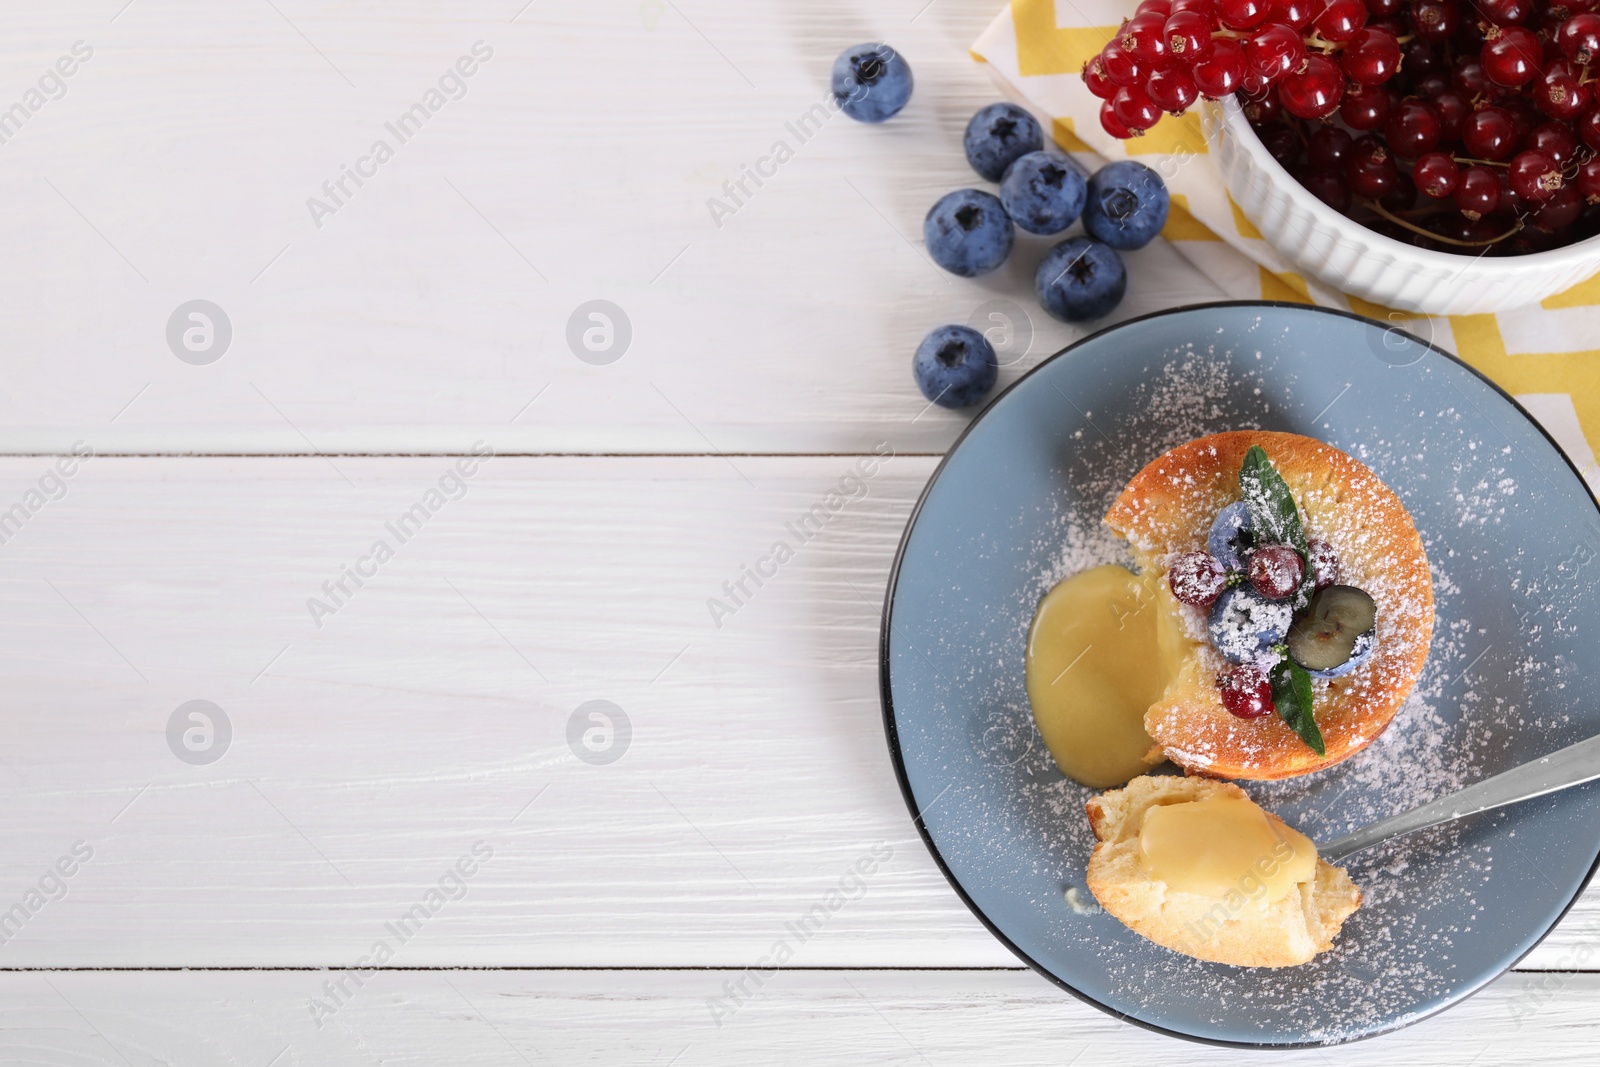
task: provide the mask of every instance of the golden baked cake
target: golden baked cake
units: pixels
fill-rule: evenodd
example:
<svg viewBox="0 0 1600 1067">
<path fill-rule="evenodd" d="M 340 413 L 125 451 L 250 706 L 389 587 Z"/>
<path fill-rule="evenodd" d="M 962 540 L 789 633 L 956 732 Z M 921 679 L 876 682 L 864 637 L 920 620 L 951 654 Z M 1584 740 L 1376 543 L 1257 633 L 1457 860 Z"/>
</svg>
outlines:
<svg viewBox="0 0 1600 1067">
<path fill-rule="evenodd" d="M 1306 963 L 1331 946 L 1343 923 L 1360 905 L 1361 893 L 1342 870 L 1319 859 L 1311 842 L 1273 815 L 1260 809 L 1234 784 L 1200 778 L 1140 776 L 1121 789 L 1104 793 L 1086 802 L 1089 821 L 1098 840 L 1089 863 L 1087 884 L 1100 906 L 1137 933 L 1165 947 L 1202 960 L 1245 967 L 1287 967 Z"/>
<path fill-rule="evenodd" d="M 1166 575 L 1173 594 L 1162 610 L 1180 610 L 1188 640 L 1164 690 L 1144 714 L 1144 730 L 1166 756 L 1193 774 L 1271 781 L 1330 767 L 1370 744 L 1386 728 L 1415 685 L 1428 654 L 1434 622 L 1433 590 L 1424 546 L 1403 503 L 1368 467 L 1340 450 L 1306 436 L 1266 431 L 1233 431 L 1194 439 L 1154 459 L 1130 481 L 1104 518 L 1127 541 L 1142 572 Z M 1245 542 L 1230 541 L 1228 522 L 1245 523 Z M 1256 525 L 1284 523 L 1282 529 L 1250 531 L 1251 515 Z M 1343 623 L 1359 618 L 1359 635 Z M 1282 596 L 1269 591 L 1284 582 Z"/>
</svg>

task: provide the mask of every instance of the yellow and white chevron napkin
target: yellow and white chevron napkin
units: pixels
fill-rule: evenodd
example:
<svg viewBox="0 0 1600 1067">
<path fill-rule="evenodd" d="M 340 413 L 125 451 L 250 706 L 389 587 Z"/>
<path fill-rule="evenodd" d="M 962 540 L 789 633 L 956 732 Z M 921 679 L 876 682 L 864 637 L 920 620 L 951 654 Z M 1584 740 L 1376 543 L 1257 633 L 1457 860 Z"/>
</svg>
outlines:
<svg viewBox="0 0 1600 1067">
<path fill-rule="evenodd" d="M 1195 114 L 1165 118 L 1143 137 L 1121 142 L 1102 131 L 1098 118 L 1100 103 L 1083 84 L 1079 73 L 1085 61 L 1099 52 L 1138 0 L 1012 0 L 972 46 L 973 57 L 985 64 L 1004 94 L 1050 120 L 1056 142 L 1067 151 L 1095 153 L 1108 160 L 1135 158 L 1162 173 L 1172 194 L 1172 210 L 1163 234 L 1183 256 L 1235 298 L 1297 301 L 1350 310 L 1399 325 L 1452 350 L 1518 398 L 1560 443 L 1595 487 L 1600 484 L 1600 365 L 1600 280 L 1600 276 L 1527 308 L 1502 313 L 1426 318 L 1385 308 L 1300 276 L 1272 249 L 1233 203 L 1211 161 Z"/>
</svg>

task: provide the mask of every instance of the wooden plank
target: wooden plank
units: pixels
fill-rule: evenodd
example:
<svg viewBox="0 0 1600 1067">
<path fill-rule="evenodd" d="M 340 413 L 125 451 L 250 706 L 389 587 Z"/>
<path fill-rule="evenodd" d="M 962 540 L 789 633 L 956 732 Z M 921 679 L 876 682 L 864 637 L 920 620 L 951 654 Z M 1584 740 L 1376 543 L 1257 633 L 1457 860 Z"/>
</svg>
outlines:
<svg viewBox="0 0 1600 1067">
<path fill-rule="evenodd" d="M 179 4 L 110 5 L 81 0 L 0 15 L 0 101 L 14 100 L 80 39 L 93 54 L 2 148 L 0 242 L 29 254 L 5 257 L 7 388 L 0 396 L 0 452 L 60 451 L 85 438 L 101 452 L 457 452 L 488 436 L 504 451 L 785 452 L 870 451 L 885 423 L 905 426 L 905 450 L 942 451 L 967 417 L 927 407 L 910 378 L 910 355 L 927 330 L 1003 298 L 1034 339 L 1003 373 L 1002 384 L 1086 331 L 1050 321 L 1032 298 L 1032 269 L 1050 242 L 1027 237 L 1002 272 L 970 282 L 937 271 L 921 247 L 922 216 L 945 191 L 981 183 L 963 161 L 959 135 L 974 109 L 999 97 L 965 48 L 993 14 L 994 0 L 904 0 L 867 14 L 841 4 L 754 5 L 597 0 L 582 4 L 300 3 L 221 5 L 199 17 Z M 832 116 L 802 142 L 790 126 L 825 97 L 832 58 L 849 43 L 888 38 L 912 59 L 919 85 L 910 110 L 882 128 Z M 1163 244 L 1130 255 L 1134 285 L 1117 318 L 1222 295 Z M 231 324 L 231 343 L 214 363 L 192 366 L 169 349 L 168 320 L 193 299 L 213 301 Z M 597 298 L 624 309 L 632 340 L 611 365 L 584 363 L 568 345 L 569 319 Z M 437 87 L 462 56 L 476 69 L 405 142 L 387 127 Z M 794 156 L 758 188 L 743 176 L 785 140 Z M 746 183 L 732 216 L 709 208 L 734 181 Z M 378 139 L 391 144 L 392 160 L 362 165 Z M 376 172 L 358 187 L 342 176 L 358 164 Z"/>
<path fill-rule="evenodd" d="M 877 703 L 875 649 L 880 598 L 895 542 L 934 460 L 900 455 L 863 468 L 857 458 L 492 458 L 455 482 L 448 458 L 90 458 L 0 549 L 0 670 L 7 679 L 0 910 L 25 896 L 79 840 L 94 853 L 0 950 L 5 967 L 352 965 L 443 878 L 451 902 L 399 951 L 398 965 L 747 965 L 879 841 L 894 852 L 866 892 L 805 947 L 796 965 L 1011 965 L 1015 960 L 966 912 L 914 835 L 890 768 Z M 706 606 L 804 512 L 855 475 L 862 489 L 719 629 Z M 580 762 L 567 740 L 574 711 L 594 699 L 615 702 L 632 722 L 630 746 L 609 766 Z M 214 701 L 231 723 L 231 746 L 211 764 L 184 762 L 169 745 L 168 724 L 181 704 Z M 1600 898 L 1592 894 L 1532 963 L 1550 967 L 1596 937 Z M 41 458 L 0 459 L 0 503 L 20 500 L 53 469 Z M 388 527 L 441 486 L 465 488 L 403 542 Z M 395 554 L 345 598 L 324 591 L 384 539 Z M 449 872 L 481 840 L 495 851 L 459 893 Z M 310 598 L 336 609 L 313 622 Z"/>
<path fill-rule="evenodd" d="M 306 1067 L 319 1064 L 439 1064 L 638 1063 L 660 1067 L 783 1061 L 823 1065 L 874 1063 L 992 1063 L 1097 1067 L 1170 1059 L 1218 1067 L 1239 1062 L 1240 1051 L 1185 1044 L 1117 1021 L 1059 991 L 1028 971 L 908 972 L 876 971 L 780 971 L 732 1014 L 713 1021 L 706 1001 L 719 995 L 728 972 L 480 971 L 390 972 L 373 975 L 358 989 L 345 974 L 322 972 L 145 973 L 36 973 L 0 975 L 0 1058 L 16 1063 L 236 1064 L 251 1067 Z M 1346 1046 L 1277 1054 L 1274 1060 L 1317 1067 L 1409 1064 L 1449 1067 L 1471 1062 L 1514 1065 L 1591 1063 L 1600 974 L 1513 974 L 1444 1014 L 1393 1034 Z M 322 983 L 345 979 L 347 990 L 331 1015 L 313 1016 L 308 1004 L 330 1002 Z"/>
</svg>

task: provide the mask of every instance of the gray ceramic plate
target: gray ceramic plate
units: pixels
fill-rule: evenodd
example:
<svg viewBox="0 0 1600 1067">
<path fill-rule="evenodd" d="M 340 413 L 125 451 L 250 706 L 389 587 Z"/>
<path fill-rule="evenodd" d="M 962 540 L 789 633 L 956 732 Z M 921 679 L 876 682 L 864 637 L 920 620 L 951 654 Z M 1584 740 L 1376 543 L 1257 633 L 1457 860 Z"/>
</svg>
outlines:
<svg viewBox="0 0 1600 1067">
<path fill-rule="evenodd" d="M 889 740 L 905 795 L 928 846 L 967 905 L 1022 959 L 1071 992 L 1121 1018 L 1183 1037 L 1250 1047 L 1342 1042 L 1393 1029 L 1450 1006 L 1488 983 L 1535 946 L 1582 892 L 1600 857 L 1600 783 L 1396 841 L 1353 858 L 1347 867 L 1367 897 L 1330 952 L 1306 966 L 1268 972 L 1196 962 L 1145 941 L 1099 911 L 1082 886 L 1091 840 L 1081 805 L 1091 793 L 1058 775 L 1033 728 L 1022 681 L 1025 638 L 1035 603 L 1055 579 L 1118 552 L 1097 519 L 1130 476 L 1167 447 L 1207 432 L 1254 427 L 1307 433 L 1365 460 L 1407 502 L 1434 566 L 1438 616 L 1433 650 L 1416 694 L 1377 743 L 1334 769 L 1284 783 L 1245 785 L 1257 799 L 1321 841 L 1600 732 L 1599 517 L 1583 482 L 1561 452 L 1512 400 L 1455 358 L 1413 337 L 1357 317 L 1299 306 L 1250 303 L 1193 307 L 1124 323 L 1074 345 L 1027 374 L 975 421 L 933 476 L 905 533 L 890 581 L 881 646 L 881 684 Z"/>
</svg>

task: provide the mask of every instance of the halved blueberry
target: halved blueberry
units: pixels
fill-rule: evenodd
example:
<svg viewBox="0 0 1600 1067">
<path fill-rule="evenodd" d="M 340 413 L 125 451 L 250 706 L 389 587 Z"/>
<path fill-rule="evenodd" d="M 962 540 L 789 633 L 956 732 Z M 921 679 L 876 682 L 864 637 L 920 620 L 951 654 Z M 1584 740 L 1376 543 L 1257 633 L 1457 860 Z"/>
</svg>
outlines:
<svg viewBox="0 0 1600 1067">
<path fill-rule="evenodd" d="M 1314 677 L 1327 679 L 1339 677 L 1357 668 L 1369 657 L 1376 643 L 1375 625 L 1376 607 L 1371 597 L 1359 588 L 1343 585 L 1332 585 L 1317 591 L 1306 609 L 1292 625 L 1287 636 L 1288 651 L 1292 659 Z"/>
</svg>

